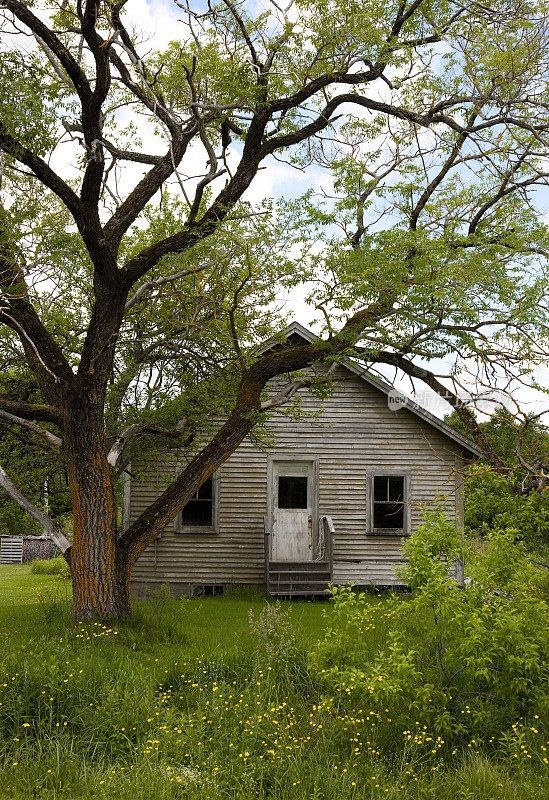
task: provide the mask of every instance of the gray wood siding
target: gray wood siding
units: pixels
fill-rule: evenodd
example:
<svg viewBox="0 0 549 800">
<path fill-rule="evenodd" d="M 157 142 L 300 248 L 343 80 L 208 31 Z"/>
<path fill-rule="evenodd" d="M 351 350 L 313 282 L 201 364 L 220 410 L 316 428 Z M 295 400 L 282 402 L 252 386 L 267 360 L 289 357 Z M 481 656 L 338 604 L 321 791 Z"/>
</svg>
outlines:
<svg viewBox="0 0 549 800">
<path fill-rule="evenodd" d="M 331 516 L 335 527 L 334 550 L 334 581 L 340 583 L 388 585 L 400 583 L 393 570 L 401 561 L 401 541 L 398 537 L 373 535 L 367 529 L 367 474 L 381 470 L 407 471 L 410 477 L 411 529 L 416 530 L 423 511 L 439 499 L 450 516 L 461 515 L 459 491 L 456 496 L 456 466 L 461 465 L 461 447 L 408 410 L 390 411 L 385 395 L 341 368 L 338 374 L 344 381 L 336 383 L 333 394 L 324 401 L 302 392 L 302 407 L 307 412 L 322 412 L 321 417 L 294 422 L 280 414 L 273 415 L 266 427 L 274 435 L 275 446 L 265 453 L 246 439 L 219 471 L 219 532 L 215 534 L 177 534 L 171 524 L 157 542 L 143 554 L 134 570 L 134 581 L 152 583 L 158 582 L 260 584 L 264 584 L 264 551 L 263 518 L 267 511 L 267 465 L 269 454 L 297 458 L 317 457 L 319 465 L 319 514 Z M 147 475 L 131 482 L 130 519 L 135 519 L 158 494 L 179 467 L 173 458 L 150 467 Z"/>
</svg>

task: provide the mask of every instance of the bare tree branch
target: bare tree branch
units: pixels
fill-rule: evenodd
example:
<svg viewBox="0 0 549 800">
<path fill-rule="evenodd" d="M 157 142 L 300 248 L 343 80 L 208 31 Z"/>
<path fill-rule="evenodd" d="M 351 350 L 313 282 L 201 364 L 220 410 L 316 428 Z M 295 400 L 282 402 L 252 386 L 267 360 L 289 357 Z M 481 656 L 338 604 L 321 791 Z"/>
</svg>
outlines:
<svg viewBox="0 0 549 800">
<path fill-rule="evenodd" d="M 292 401 L 298 391 L 302 389 L 332 384 L 332 376 L 337 364 L 334 364 L 326 374 L 289 382 L 284 386 L 274 395 L 267 400 L 262 402 L 260 407 L 261 411 L 273 410 L 288 404 Z"/>
<path fill-rule="evenodd" d="M 10 413 L 26 420 L 32 420 L 52 423 L 60 427 L 62 423 L 61 415 L 57 410 L 49 406 L 37 404 L 19 402 L 0 395 L 0 410 Z"/>
<path fill-rule="evenodd" d="M 193 434 L 186 430 L 186 420 L 183 418 L 175 429 L 169 429 L 161 426 L 145 423 L 135 423 L 129 426 L 122 431 L 110 449 L 107 458 L 109 465 L 114 468 L 127 443 L 132 438 L 141 434 L 150 434 L 173 439 L 178 439 L 186 433 L 189 434 L 185 444 L 189 445 L 192 440 Z"/>
<path fill-rule="evenodd" d="M 59 197 L 71 213 L 80 229 L 83 223 L 82 212 L 82 205 L 80 199 L 76 194 L 53 170 L 46 162 L 24 146 L 8 133 L 0 120 L 0 148 L 5 152 L 30 169 L 42 183 Z"/>
<path fill-rule="evenodd" d="M 61 438 L 42 428 L 32 421 L 16 416 L 4 410 L 0 409 L 0 419 L 3 419 L 10 423 L 19 425 L 28 429 L 42 437 L 51 445 L 56 449 L 60 449 L 62 445 L 62 441 Z"/>
<path fill-rule="evenodd" d="M 38 508 L 22 494 L 8 476 L 0 465 L 0 485 L 8 494 L 23 510 L 31 515 L 42 527 L 44 531 L 55 543 L 68 561 L 71 544 L 63 532 L 46 513 Z"/>
</svg>

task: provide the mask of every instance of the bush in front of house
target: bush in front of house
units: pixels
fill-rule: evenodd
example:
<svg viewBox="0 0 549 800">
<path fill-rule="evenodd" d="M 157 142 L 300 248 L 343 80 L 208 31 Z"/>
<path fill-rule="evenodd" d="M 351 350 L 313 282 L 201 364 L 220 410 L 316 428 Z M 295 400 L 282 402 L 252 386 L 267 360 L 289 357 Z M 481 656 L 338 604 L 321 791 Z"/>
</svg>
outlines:
<svg viewBox="0 0 549 800">
<path fill-rule="evenodd" d="M 63 578 L 70 578 L 70 569 L 65 559 L 61 555 L 54 558 L 43 560 L 37 560 L 31 563 L 31 571 L 33 574 L 56 575 Z"/>
<path fill-rule="evenodd" d="M 468 531 L 483 536 L 491 530 L 513 528 L 520 532 L 520 537 L 531 551 L 543 551 L 549 549 L 549 488 L 539 492 L 532 492 L 526 495 L 512 492 L 506 477 L 486 469 L 485 465 L 479 464 L 469 468 L 464 487 L 465 515 L 465 525 Z"/>
<path fill-rule="evenodd" d="M 535 574 L 515 531 L 491 531 L 482 550 L 466 558 L 467 585 L 461 589 L 454 581 L 447 566 L 463 551 L 463 543 L 453 524 L 437 512 L 427 517 L 425 523 L 407 542 L 403 551 L 407 561 L 400 574 L 413 591 L 410 595 L 394 595 L 387 606 L 377 608 L 346 587 L 335 592 L 336 614 L 331 627 L 311 655 L 311 666 L 322 675 L 331 695 L 343 703 L 369 710 L 386 748 L 398 749 L 398 742 L 431 758 L 443 749 L 462 747 L 517 750 L 517 758 L 532 758 L 530 739 L 537 741 L 549 708 L 549 607 L 536 591 Z M 376 651 L 371 649 L 371 639 L 364 635 L 371 629 L 386 628 L 386 642 Z"/>
</svg>

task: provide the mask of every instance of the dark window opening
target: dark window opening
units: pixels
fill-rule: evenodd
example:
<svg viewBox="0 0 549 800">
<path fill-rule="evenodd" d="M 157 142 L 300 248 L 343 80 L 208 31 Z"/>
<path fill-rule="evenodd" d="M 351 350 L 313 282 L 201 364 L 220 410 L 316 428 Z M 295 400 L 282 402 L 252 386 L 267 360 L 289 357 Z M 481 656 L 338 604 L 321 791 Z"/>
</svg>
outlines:
<svg viewBox="0 0 549 800">
<path fill-rule="evenodd" d="M 388 480 L 389 498 L 387 498 L 391 501 L 404 502 L 404 478 L 400 476 L 390 476 Z"/>
<path fill-rule="evenodd" d="M 404 529 L 405 485 L 404 476 L 374 476 L 373 483 L 373 529 Z"/>
<path fill-rule="evenodd" d="M 278 509 L 308 509 L 308 480 L 306 476 L 279 476 L 278 481 Z"/>
<path fill-rule="evenodd" d="M 224 593 L 224 585 L 195 585 L 193 588 L 193 597 L 206 597 L 219 596 Z"/>
<path fill-rule="evenodd" d="M 374 528 L 404 528 L 404 511 L 403 504 L 379 503 L 374 503 Z"/>
<path fill-rule="evenodd" d="M 198 490 L 182 510 L 181 515 L 181 526 L 211 527 L 213 524 L 213 504 L 214 500 L 213 489 L 213 479 L 209 478 Z"/>
</svg>

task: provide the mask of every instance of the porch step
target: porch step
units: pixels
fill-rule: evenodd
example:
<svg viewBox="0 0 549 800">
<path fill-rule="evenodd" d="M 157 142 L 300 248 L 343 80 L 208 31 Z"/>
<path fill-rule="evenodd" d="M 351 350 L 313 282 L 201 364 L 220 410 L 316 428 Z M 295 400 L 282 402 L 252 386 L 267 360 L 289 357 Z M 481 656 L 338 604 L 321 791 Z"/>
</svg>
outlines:
<svg viewBox="0 0 549 800">
<path fill-rule="evenodd" d="M 284 571 L 297 569 L 300 571 L 316 571 L 318 570 L 329 571 L 329 566 L 328 562 L 322 561 L 306 561 L 302 562 L 284 561 L 269 561 L 269 570 L 278 571 Z"/>
<path fill-rule="evenodd" d="M 273 597 L 295 597 L 315 596 L 331 597 L 329 586 L 331 582 L 331 573 L 327 562 L 270 562 L 268 570 L 268 594 Z"/>
<path fill-rule="evenodd" d="M 330 582 L 331 577 L 329 571 L 325 570 L 306 571 L 298 570 L 293 571 L 287 570 L 269 570 L 269 581 L 273 582 L 277 581 L 285 583 L 292 582 L 314 582 L 323 581 Z"/>
<path fill-rule="evenodd" d="M 306 594 L 323 594 L 330 593 L 328 581 L 316 581 L 312 582 L 299 582 L 277 583 L 270 584 L 270 594 L 289 595 L 293 595 L 297 593 Z"/>
<path fill-rule="evenodd" d="M 270 592 L 269 597 L 273 599 L 288 600 L 299 598 L 305 598 L 318 600 L 319 599 L 329 599 L 332 597 L 332 593 L 328 590 L 321 592 L 313 592 L 308 590 L 300 591 L 293 590 L 292 592 L 283 593 L 281 592 Z"/>
</svg>

